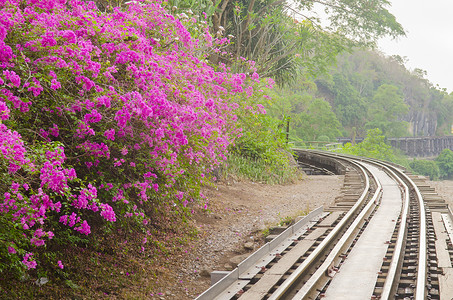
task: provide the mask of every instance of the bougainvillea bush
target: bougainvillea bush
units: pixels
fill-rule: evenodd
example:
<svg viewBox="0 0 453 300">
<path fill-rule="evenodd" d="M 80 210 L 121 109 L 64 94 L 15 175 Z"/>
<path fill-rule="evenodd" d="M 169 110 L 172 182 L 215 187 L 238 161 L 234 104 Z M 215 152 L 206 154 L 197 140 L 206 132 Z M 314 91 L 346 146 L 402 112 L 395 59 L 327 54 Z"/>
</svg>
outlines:
<svg viewBox="0 0 453 300">
<path fill-rule="evenodd" d="M 211 170 L 225 159 L 227 149 L 242 132 L 236 121 L 238 111 L 243 116 L 263 113 L 257 101 L 260 97 L 260 80 L 250 63 L 250 74 L 233 74 L 224 66 L 211 67 L 200 49 L 216 49 L 223 41 L 213 40 L 206 28 L 195 40 L 177 18 L 168 13 L 158 1 L 135 2 L 123 7 L 100 12 L 93 2 L 70 0 L 0 0 L 0 257 L 0 271 L 34 269 L 46 257 L 51 257 L 56 268 L 64 268 L 64 258 L 45 254 L 52 242 L 68 236 L 82 237 L 91 233 L 94 227 L 130 219 L 143 225 L 154 222 L 152 215 L 158 213 L 159 204 L 181 210 L 202 198 L 200 186 Z M 191 17 L 190 22 L 196 23 L 200 17 Z"/>
</svg>

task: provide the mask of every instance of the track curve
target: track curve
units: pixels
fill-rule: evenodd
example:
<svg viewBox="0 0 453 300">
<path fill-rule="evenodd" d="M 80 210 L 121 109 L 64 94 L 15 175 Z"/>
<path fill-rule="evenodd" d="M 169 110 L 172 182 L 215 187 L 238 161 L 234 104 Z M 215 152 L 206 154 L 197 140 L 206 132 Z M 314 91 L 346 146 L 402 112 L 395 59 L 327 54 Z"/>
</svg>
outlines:
<svg viewBox="0 0 453 300">
<path fill-rule="evenodd" d="M 325 212 L 321 208 L 286 230 L 285 235 L 265 245 L 230 273 L 196 299 L 317 299 L 321 298 L 336 299 L 441 299 L 441 295 L 449 295 L 448 275 L 452 272 L 453 248 L 450 257 L 450 265 L 445 258 L 442 263 L 444 275 L 439 275 L 436 240 L 436 235 L 444 237 L 444 243 L 451 243 L 453 236 L 447 234 L 452 212 L 436 198 L 426 206 L 427 195 L 432 195 L 431 191 L 421 184 L 419 179 L 405 173 L 404 169 L 392 164 L 372 159 L 354 157 L 326 152 L 305 150 L 295 150 L 299 157 L 308 157 L 311 163 L 317 160 L 322 168 L 345 173 L 345 195 Z M 433 223 L 431 209 L 435 210 Z"/>
</svg>

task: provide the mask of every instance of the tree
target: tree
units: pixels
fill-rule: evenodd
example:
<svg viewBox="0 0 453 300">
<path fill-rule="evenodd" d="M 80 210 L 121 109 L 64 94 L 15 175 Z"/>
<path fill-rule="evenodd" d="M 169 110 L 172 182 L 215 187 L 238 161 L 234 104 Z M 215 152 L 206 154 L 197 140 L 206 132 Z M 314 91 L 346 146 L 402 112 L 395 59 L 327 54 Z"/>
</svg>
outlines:
<svg viewBox="0 0 453 300">
<path fill-rule="evenodd" d="M 374 102 L 374 97 L 381 85 L 388 84 L 399 88 L 398 92 L 408 107 L 408 111 L 397 118 L 397 133 L 389 133 L 383 126 L 379 127 L 384 130 L 387 136 L 403 135 L 426 136 L 451 134 L 451 125 L 453 121 L 453 116 L 450 112 L 453 107 L 451 97 L 446 90 L 432 84 L 427 80 L 416 73 L 424 73 L 420 70 L 416 72 L 407 69 L 404 65 L 408 60 L 404 57 L 397 56 L 387 57 L 377 51 L 363 50 L 358 50 L 351 53 L 345 53 L 337 57 L 337 63 L 330 73 L 316 78 L 316 83 L 318 87 L 318 97 L 324 97 L 328 100 L 347 131 L 352 131 L 345 123 L 342 117 L 342 107 L 337 107 L 344 102 L 338 99 L 344 92 L 346 101 L 350 100 L 354 105 L 361 100 L 356 100 L 357 94 L 367 107 Z M 377 122 L 366 128 L 371 128 L 380 126 L 379 122 L 383 122 L 386 126 L 388 120 L 374 120 L 372 115 L 362 116 L 362 125 L 356 126 L 359 136 L 364 136 L 365 132 L 359 129 L 365 129 L 365 122 Z M 407 133 L 404 128 L 406 125 L 400 121 L 409 123 Z"/>
<path fill-rule="evenodd" d="M 233 59 L 243 57 L 255 61 L 258 71 L 265 76 L 274 76 L 277 81 L 293 76 L 299 67 L 313 74 L 325 71 L 338 53 L 356 46 L 373 46 L 378 38 L 384 36 L 398 37 L 405 34 L 403 28 L 387 10 L 390 3 L 386 0 L 368 1 L 330 0 L 325 1 L 311 0 L 307 1 L 267 0 L 262 1 L 250 0 L 233 1 L 229 0 L 221 0 L 212 18 L 214 33 L 230 36 L 233 42 L 231 49 L 234 54 Z M 325 25 L 317 15 L 320 6 L 327 14 L 329 25 Z M 222 59 L 233 63 L 230 56 Z"/>
<path fill-rule="evenodd" d="M 453 110 L 453 94 L 448 94 L 444 91 L 440 91 L 436 89 L 432 92 L 440 94 L 440 96 L 435 98 L 440 100 L 434 102 L 431 106 L 436 113 L 437 117 L 438 133 L 440 135 L 446 134 L 448 135 L 453 133 L 451 130 L 453 122 L 453 116 L 451 113 Z"/>
<path fill-rule="evenodd" d="M 335 99 L 334 101 L 335 105 L 335 111 L 337 115 L 343 126 L 351 128 L 358 128 L 362 127 L 364 122 L 364 118 L 366 114 L 366 106 L 364 101 L 355 88 L 340 74 L 336 73 L 333 79 L 334 83 Z"/>
<path fill-rule="evenodd" d="M 316 85 L 312 80 L 299 78 L 298 84 L 293 84 L 276 89 L 270 94 L 274 100 L 270 105 L 268 111 L 271 115 L 280 119 L 290 118 L 290 138 L 294 140 L 315 140 L 320 136 L 325 136 L 333 140 L 342 135 L 341 132 L 341 125 L 332 109 L 331 105 L 323 99 L 314 97 L 311 93 L 315 93 Z"/>
<path fill-rule="evenodd" d="M 395 155 L 392 149 L 392 147 L 385 142 L 385 136 L 382 135 L 382 131 L 377 128 L 375 129 L 368 130 L 367 135 L 363 142 L 355 145 L 351 145 L 350 143 L 346 144 L 342 150 L 343 153 L 345 153 L 359 156 L 370 157 L 383 160 L 394 161 L 395 159 Z"/>
<path fill-rule="evenodd" d="M 378 89 L 368 110 L 368 118 L 371 120 L 366 124 L 367 128 L 379 128 L 386 136 L 395 137 L 403 136 L 407 134 L 407 124 L 399 120 L 408 112 L 408 105 L 404 103 L 403 98 L 399 91 L 399 88 L 395 86 L 387 84 L 383 84 Z"/>
<path fill-rule="evenodd" d="M 324 100 L 319 98 L 315 98 L 310 104 L 306 113 L 309 125 L 308 131 L 309 135 L 312 140 L 316 140 L 320 136 L 327 136 L 331 139 L 334 139 L 341 135 L 339 128 L 341 127 L 340 123 L 333 112 L 331 107 L 329 103 Z"/>
<path fill-rule="evenodd" d="M 450 179 L 452 177 L 453 173 L 453 152 L 449 149 L 444 149 L 436 159 L 436 162 L 439 168 L 441 177 L 444 178 Z"/>
</svg>

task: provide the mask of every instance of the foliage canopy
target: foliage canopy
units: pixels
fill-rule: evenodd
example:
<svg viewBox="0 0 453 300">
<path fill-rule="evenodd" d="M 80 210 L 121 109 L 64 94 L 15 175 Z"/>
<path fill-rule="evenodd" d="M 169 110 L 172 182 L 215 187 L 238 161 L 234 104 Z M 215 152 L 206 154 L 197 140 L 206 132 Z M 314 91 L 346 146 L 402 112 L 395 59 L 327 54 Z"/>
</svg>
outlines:
<svg viewBox="0 0 453 300">
<path fill-rule="evenodd" d="M 293 80 L 302 67 L 303 72 L 315 75 L 325 71 L 334 60 L 336 55 L 355 46 L 373 46 L 378 38 L 384 36 L 398 37 L 405 34 L 403 28 L 387 10 L 390 3 L 384 0 L 363 2 L 359 1 L 333 0 L 324 1 L 248 0 L 235 1 L 229 0 L 222 0 L 216 2 L 217 8 L 212 16 L 213 32 L 217 34 L 226 36 L 233 41 L 225 55 L 221 55 L 216 59 L 231 62 L 230 52 L 235 57 L 242 57 L 255 61 L 258 72 L 264 76 L 274 77 L 279 84 L 291 79 Z M 324 22 L 317 16 L 320 10 L 325 11 L 328 21 Z"/>
<path fill-rule="evenodd" d="M 404 67 L 405 59 L 397 56 L 387 57 L 375 51 L 358 49 L 350 54 L 345 53 L 338 57 L 337 64 L 328 74 L 319 76 L 315 79 L 317 90 L 313 94 L 318 97 L 324 98 L 330 102 L 333 110 L 344 128 L 344 135 L 351 137 L 358 136 L 363 137 L 367 134 L 365 129 L 380 128 L 387 137 L 412 136 L 429 136 L 450 134 L 453 117 L 450 113 L 453 101 L 453 97 L 421 76 L 425 73 L 420 70 L 411 70 Z"/>
</svg>

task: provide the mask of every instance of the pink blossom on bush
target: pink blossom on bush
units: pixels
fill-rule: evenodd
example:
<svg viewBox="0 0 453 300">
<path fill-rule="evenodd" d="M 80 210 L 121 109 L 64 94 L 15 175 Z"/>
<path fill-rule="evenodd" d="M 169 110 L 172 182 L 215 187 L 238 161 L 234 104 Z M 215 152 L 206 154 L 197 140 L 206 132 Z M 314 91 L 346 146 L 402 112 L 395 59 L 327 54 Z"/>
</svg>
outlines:
<svg viewBox="0 0 453 300">
<path fill-rule="evenodd" d="M 43 246 L 46 238 L 51 239 L 55 233 L 43 230 L 52 218 L 82 234 L 88 234 L 92 231 L 87 221 L 98 214 L 108 222 L 116 222 L 116 213 L 135 206 L 146 207 L 147 202 L 162 198 L 183 200 L 185 195 L 190 195 L 192 184 L 196 189 L 201 183 L 205 170 L 222 162 L 228 148 L 242 132 L 238 126 L 236 113 L 246 106 L 242 99 L 254 97 L 261 81 L 250 63 L 252 76 L 230 73 L 226 65 L 217 69 L 208 65 L 203 54 L 204 48 L 225 43 L 225 39 L 214 41 L 208 28 L 204 28 L 200 40 L 193 39 L 182 23 L 167 12 L 158 1 L 132 3 L 124 8 L 116 8 L 111 12 L 99 13 L 93 2 L 74 0 L 33 0 L 24 5 L 12 0 L 0 2 L 0 86 L 0 138 L 0 160 L 8 169 L 5 179 L 8 188 L 0 200 L 0 212 L 35 246 Z M 137 217 L 145 226 L 150 218 L 138 209 L 125 215 Z M 29 252 L 22 261 L 29 269 L 37 267 Z M 264 109 L 254 104 L 247 113 L 264 113 Z M 17 124 L 21 118 L 34 121 Z M 6 45 L 10 40 L 14 40 L 15 45 Z M 58 267 L 64 268 L 59 260 Z"/>
<path fill-rule="evenodd" d="M 41 187 L 45 186 L 50 189 L 56 192 L 62 192 L 67 186 L 67 180 L 68 182 L 67 174 L 58 162 L 45 162 L 43 167 L 40 171 L 41 173 L 40 177 L 41 181 Z"/>
<path fill-rule="evenodd" d="M 78 231 L 83 234 L 88 235 L 91 233 L 91 229 L 86 220 L 84 220 L 80 226 L 73 229 L 77 231 Z"/>
<path fill-rule="evenodd" d="M 113 129 L 106 130 L 104 134 L 105 137 L 110 140 L 114 141 L 115 139 L 115 129 L 111 128 Z"/>
<path fill-rule="evenodd" d="M 0 100 L 0 119 L 4 121 L 5 120 L 7 120 L 10 116 L 10 111 L 5 102 L 4 102 Z"/>
<path fill-rule="evenodd" d="M 68 221 L 68 216 L 66 215 L 64 215 L 59 218 L 59 222 L 60 222 L 66 225 Z"/>
<path fill-rule="evenodd" d="M 50 84 L 51 89 L 56 90 L 61 88 L 62 87 L 60 82 L 58 81 L 56 80 L 58 79 L 52 79 L 51 82 L 51 86 Z"/>
<path fill-rule="evenodd" d="M 23 264 L 29 269 L 35 269 L 37 265 L 36 261 L 34 260 L 28 260 L 34 255 L 31 253 L 26 253 L 22 261 Z"/>
<path fill-rule="evenodd" d="M 28 86 L 28 91 L 30 91 L 32 92 L 34 97 L 38 97 L 43 90 L 43 86 L 42 88 L 40 81 L 34 77 L 32 79 L 32 84 Z"/>
<path fill-rule="evenodd" d="M 7 128 L 4 124 L 0 124 L 0 154 L 8 163 L 8 170 L 11 174 L 17 171 L 23 166 L 29 165 L 30 161 L 26 157 L 25 153 L 26 153 L 25 147 L 20 135 L 16 131 L 12 131 Z"/>
<path fill-rule="evenodd" d="M 111 222 L 115 222 L 116 220 L 116 218 L 115 213 L 110 205 L 106 204 L 100 204 L 101 210 L 101 216 L 105 219 Z"/>
<path fill-rule="evenodd" d="M 93 136 L 95 135 L 95 131 L 86 123 L 82 121 L 81 120 L 78 124 L 76 131 L 76 135 L 75 136 L 82 139 L 86 137 L 87 136 Z"/>
<path fill-rule="evenodd" d="M 177 195 L 175 195 L 178 200 L 182 200 L 184 196 L 184 192 L 180 191 L 175 194 Z"/>
<path fill-rule="evenodd" d="M 88 141 L 86 141 L 80 145 L 76 146 L 76 148 L 85 150 L 87 154 L 91 155 L 92 157 L 97 158 L 103 157 L 110 158 L 110 152 L 109 148 L 106 144 L 93 142 L 86 140 Z"/>
<path fill-rule="evenodd" d="M 3 74 L 7 80 L 9 80 L 12 84 L 13 87 L 20 87 L 21 81 L 20 77 L 13 71 L 5 70 L 4 69 Z"/>
<path fill-rule="evenodd" d="M 30 241 L 31 244 L 35 246 L 43 246 L 45 243 L 43 239 L 38 239 L 40 238 L 33 237 Z"/>
<path fill-rule="evenodd" d="M 102 118 L 102 116 L 98 111 L 94 109 L 89 113 L 85 115 L 84 119 L 85 123 L 89 124 L 90 123 L 95 123 L 99 122 Z"/>
<path fill-rule="evenodd" d="M 55 124 L 53 124 L 53 127 L 49 128 L 49 134 L 55 137 L 58 137 L 59 135 L 59 130 L 57 125 Z"/>
<path fill-rule="evenodd" d="M 266 111 L 263 105 L 259 104 L 257 104 L 258 111 L 262 114 L 266 114 Z"/>
</svg>

